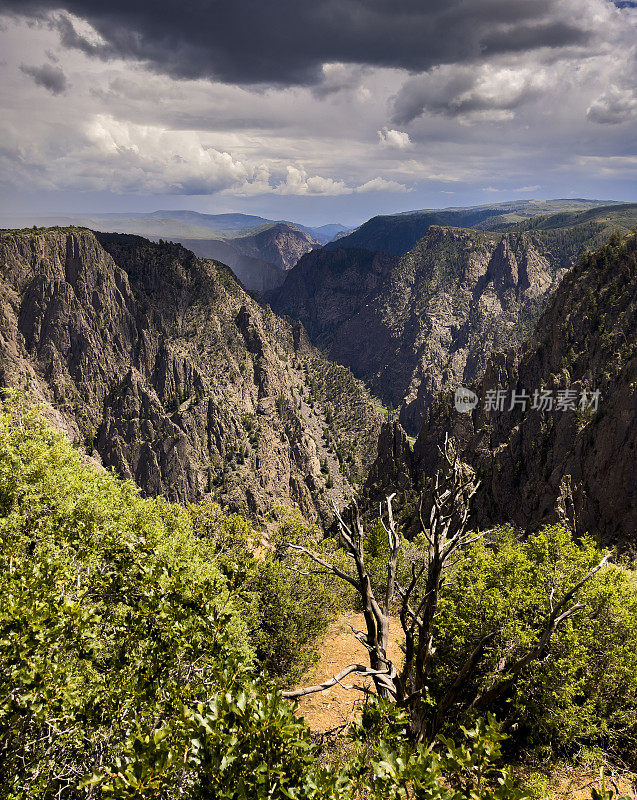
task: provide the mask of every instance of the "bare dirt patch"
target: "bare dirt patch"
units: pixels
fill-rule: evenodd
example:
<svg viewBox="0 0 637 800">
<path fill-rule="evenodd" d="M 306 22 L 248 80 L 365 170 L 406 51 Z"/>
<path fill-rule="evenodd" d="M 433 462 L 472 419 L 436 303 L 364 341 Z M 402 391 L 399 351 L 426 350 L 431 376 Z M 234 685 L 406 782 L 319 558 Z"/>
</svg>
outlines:
<svg viewBox="0 0 637 800">
<path fill-rule="evenodd" d="M 319 661 L 308 670 L 299 683 L 299 687 L 313 685 L 332 677 L 346 666 L 354 662 L 369 666 L 367 650 L 356 640 L 349 625 L 359 630 L 366 629 L 362 613 L 351 612 L 340 617 L 330 625 L 325 637 Z M 299 715 L 303 716 L 313 732 L 323 732 L 351 722 L 359 712 L 364 702 L 364 694 L 356 689 L 347 690 L 339 684 L 324 691 L 301 698 L 298 703 Z M 402 652 L 399 646 L 402 634 L 398 618 L 390 620 L 390 639 L 389 656 L 396 665 L 402 662 Z M 342 681 L 347 686 L 354 685 L 372 687 L 372 679 L 365 679 L 352 674 Z"/>
<path fill-rule="evenodd" d="M 583 767 L 567 767 L 557 767 L 552 777 L 548 789 L 548 796 L 553 800 L 590 800 L 592 788 L 600 789 L 602 785 L 599 772 L 589 770 Z M 637 776 L 628 773 L 620 774 L 616 773 L 612 770 L 606 770 L 604 781 L 606 788 L 615 792 L 615 796 L 636 798 Z"/>
</svg>

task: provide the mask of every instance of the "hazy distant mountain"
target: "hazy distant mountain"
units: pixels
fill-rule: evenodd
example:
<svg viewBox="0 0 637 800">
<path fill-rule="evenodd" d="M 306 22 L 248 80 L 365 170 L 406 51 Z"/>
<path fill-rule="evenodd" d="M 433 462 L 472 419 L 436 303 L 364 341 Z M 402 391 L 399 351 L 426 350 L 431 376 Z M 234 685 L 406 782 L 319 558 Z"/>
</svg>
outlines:
<svg viewBox="0 0 637 800">
<path fill-rule="evenodd" d="M 285 278 L 286 272 L 274 264 L 259 258 L 247 255 L 234 245 L 236 240 L 195 239 L 181 238 L 177 241 L 200 257 L 215 259 L 229 266 L 235 275 L 246 288 L 263 293 L 276 288 L 282 284 Z"/>
<path fill-rule="evenodd" d="M 239 213 L 219 214 L 206 214 L 190 211 L 155 211 L 143 218 L 181 221 L 198 228 L 205 228 L 215 231 L 219 238 L 234 238 L 233 232 L 241 231 L 256 234 L 261 229 L 283 223 L 289 226 L 297 228 L 307 233 L 315 240 L 321 244 L 325 244 L 339 235 L 349 231 L 346 227 L 337 223 L 314 227 L 287 220 L 273 220 L 257 216 Z"/>
<path fill-rule="evenodd" d="M 310 228 L 303 226 L 298 226 L 300 227 L 308 232 L 311 236 L 322 244 L 326 244 L 331 241 L 347 233 L 351 230 L 340 224 L 327 224 L 317 227 Z"/>
<path fill-rule="evenodd" d="M 160 210 L 150 214 L 145 218 L 156 218 L 164 220 L 180 220 L 192 225 L 217 231 L 238 231 L 269 224 L 273 221 L 262 217 L 239 213 L 217 214 L 207 214 L 186 210 Z"/>
<path fill-rule="evenodd" d="M 255 258 L 260 258 L 286 271 L 292 268 L 303 255 L 320 246 L 320 243 L 306 232 L 295 226 L 285 223 L 277 223 L 255 233 L 247 233 L 229 241 L 245 255 Z"/>
<path fill-rule="evenodd" d="M 534 217 L 565 212 L 577 212 L 601 206 L 608 206 L 614 203 L 581 199 L 543 201 L 516 201 L 482 206 L 416 211 L 374 217 L 348 235 L 338 239 L 327 247 L 361 247 L 400 256 L 410 250 L 425 233 L 430 225 L 465 227 L 492 230 L 505 225 L 524 221 Z"/>
<path fill-rule="evenodd" d="M 295 226 L 284 223 L 276 223 L 260 229 L 255 233 L 253 228 L 245 229 L 235 237 L 222 240 L 208 239 L 192 239 L 181 237 L 175 239 L 201 257 L 215 258 L 228 265 L 246 288 L 263 292 L 276 288 L 282 284 L 287 270 L 294 266 L 302 255 L 321 245 L 312 236 Z"/>
<path fill-rule="evenodd" d="M 263 217 L 238 213 L 220 214 L 207 214 L 186 210 L 159 210 L 154 212 L 76 216 L 19 217 L 13 222 L 12 227 L 50 226 L 57 225 L 86 227 L 94 231 L 129 233 L 144 236 L 156 241 L 167 240 L 181 243 L 201 257 L 211 257 L 226 263 L 248 289 L 264 292 L 280 285 L 284 276 L 279 272 L 291 268 L 303 254 L 331 240 L 334 236 L 348 230 L 340 224 L 330 224 L 313 228 L 295 223 L 269 220 Z"/>
<path fill-rule="evenodd" d="M 402 257 L 362 248 L 344 248 L 352 236 L 303 257 L 286 278 L 282 286 L 266 296 L 275 311 L 302 321 L 313 341 L 338 362 L 351 367 L 383 401 L 401 409 L 400 419 L 404 426 L 415 433 L 432 396 L 439 391 L 481 376 L 490 352 L 519 344 L 530 332 L 563 275 L 587 249 L 601 245 L 615 228 L 627 232 L 637 225 L 637 204 L 620 204 L 589 210 L 528 219 L 524 222 L 500 222 L 495 232 L 430 224 L 425 235 Z M 416 215 L 385 218 L 385 241 L 392 237 L 394 224 L 398 230 L 395 241 L 406 232 L 402 221 Z M 467 218 L 486 220 L 484 208 L 461 213 Z"/>
</svg>

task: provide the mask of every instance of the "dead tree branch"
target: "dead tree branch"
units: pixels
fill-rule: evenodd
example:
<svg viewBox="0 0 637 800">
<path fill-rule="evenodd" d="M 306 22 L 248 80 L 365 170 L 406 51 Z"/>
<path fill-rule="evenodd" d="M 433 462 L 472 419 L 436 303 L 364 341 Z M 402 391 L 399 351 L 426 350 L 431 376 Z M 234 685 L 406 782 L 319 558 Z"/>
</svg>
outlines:
<svg viewBox="0 0 637 800">
<path fill-rule="evenodd" d="M 345 686 L 340 682 L 352 672 L 362 677 L 371 677 L 379 680 L 383 675 L 387 675 L 388 673 L 381 671 L 371 669 L 359 664 L 351 664 L 336 675 L 320 684 L 315 685 L 295 690 L 282 692 L 283 697 L 290 699 L 297 699 L 304 696 L 322 691 L 338 684 L 346 690 L 359 689 L 363 687 L 351 686 Z"/>
<path fill-rule="evenodd" d="M 375 594 L 365 562 L 365 533 L 356 501 L 352 502 L 349 525 L 335 506 L 339 543 L 353 566 L 350 572 L 331 562 L 312 549 L 298 544 L 287 544 L 288 549 L 305 556 L 327 571 L 354 587 L 360 597 L 366 630 L 358 630 L 350 626 L 355 637 L 368 651 L 370 667 L 354 663 L 321 684 L 283 693 L 286 698 L 295 699 L 334 686 L 351 673 L 372 679 L 377 693 L 409 708 L 412 733 L 417 740 L 433 739 L 444 716 L 453 708 L 488 708 L 512 687 L 515 680 L 530 663 L 546 655 L 553 633 L 584 606 L 575 599 L 579 591 L 607 562 L 607 556 L 578 581 L 558 600 L 553 589 L 548 598 L 548 615 L 535 642 L 522 655 L 513 653 L 503 658 L 491 676 L 490 685 L 477 693 L 472 702 L 470 692 L 488 649 L 498 637 L 498 629 L 485 631 L 462 662 L 451 684 L 433 707 L 423 705 L 422 698 L 427 695 L 435 647 L 436 624 L 441 591 L 460 552 L 481 539 L 491 531 L 476 533 L 467 529 L 471 502 L 479 486 L 473 471 L 460 461 L 452 441 L 447 436 L 440 452 L 442 465 L 430 485 L 431 508 L 428 517 L 424 514 L 425 491 L 421 496 L 418 512 L 425 545 L 411 565 L 411 576 L 404 584 L 397 580 L 401 538 L 395 521 L 392 504 L 395 494 L 390 494 L 380 506 L 380 520 L 388 540 L 387 581 L 381 597 Z M 397 603 L 405 644 L 403 648 L 405 659 L 399 673 L 388 656 L 390 614 L 393 603 Z M 366 687 L 345 687 L 369 691 Z"/>
</svg>

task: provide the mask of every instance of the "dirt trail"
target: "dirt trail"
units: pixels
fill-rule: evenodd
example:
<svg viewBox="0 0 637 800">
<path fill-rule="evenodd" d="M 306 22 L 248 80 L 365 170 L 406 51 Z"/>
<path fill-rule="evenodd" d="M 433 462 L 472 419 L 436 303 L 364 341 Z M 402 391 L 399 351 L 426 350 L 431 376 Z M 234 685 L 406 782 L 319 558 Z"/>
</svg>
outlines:
<svg viewBox="0 0 637 800">
<path fill-rule="evenodd" d="M 355 638 L 349 625 L 359 630 L 364 630 L 365 625 L 362 613 L 352 612 L 341 617 L 330 625 L 323 644 L 319 661 L 309 669 L 300 682 L 298 686 L 307 686 L 322 682 L 330 678 L 351 663 L 369 664 L 367 650 Z M 300 699 L 298 703 L 299 712 L 314 732 L 323 732 L 351 721 L 359 711 L 364 699 L 363 693 L 355 689 L 347 690 L 338 684 L 329 689 Z M 396 618 L 390 622 L 390 639 L 389 656 L 395 663 L 400 664 L 402 659 L 402 653 L 398 644 L 402 633 L 399 622 Z M 372 681 L 351 674 L 343 682 L 346 686 L 355 685 L 372 687 Z"/>
</svg>

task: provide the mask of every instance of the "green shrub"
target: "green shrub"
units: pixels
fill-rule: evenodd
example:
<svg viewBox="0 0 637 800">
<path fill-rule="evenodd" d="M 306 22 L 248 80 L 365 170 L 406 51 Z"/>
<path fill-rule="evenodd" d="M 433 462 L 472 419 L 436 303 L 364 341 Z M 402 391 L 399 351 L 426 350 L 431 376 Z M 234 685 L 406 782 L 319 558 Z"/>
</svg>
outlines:
<svg viewBox="0 0 637 800">
<path fill-rule="evenodd" d="M 184 708 L 177 738 L 185 741 L 185 750 L 174 751 L 175 732 L 166 726 L 153 737 L 132 742 L 125 755 L 110 766 L 85 779 L 84 785 L 100 788 L 101 796 L 110 800 L 176 796 L 176 779 L 179 775 L 178 791 L 189 800 L 276 800 L 295 798 L 299 800 L 401 800 L 409 797 L 431 800 L 527 800 L 529 795 L 515 787 L 509 771 L 498 767 L 503 736 L 493 718 L 462 731 L 463 739 L 459 745 L 446 738 L 437 746 L 411 746 L 405 738 L 406 716 L 396 706 L 372 699 L 360 723 L 355 724 L 350 737 L 348 761 L 338 771 L 320 765 L 317 747 L 311 743 L 308 729 L 276 691 L 263 682 L 235 686 L 227 670 L 222 680 L 225 690 L 195 708 Z M 186 765 L 180 776 L 175 766 L 177 761 Z"/>
<path fill-rule="evenodd" d="M 489 709 L 516 729 L 516 742 L 540 748 L 546 757 L 554 757 L 557 752 L 575 749 L 580 743 L 597 744 L 607 750 L 616 748 L 637 757 L 637 597 L 628 572 L 616 565 L 605 568 L 581 589 L 577 599 L 584 607 L 560 625 L 543 657 L 530 663 L 496 709 Z M 494 640 L 489 644 L 475 676 L 468 686 L 465 701 L 485 686 L 506 679 L 505 660 L 512 661 L 538 638 L 553 598 L 559 598 L 602 557 L 593 541 L 587 538 L 575 543 L 567 530 L 560 526 L 550 526 L 522 541 L 507 527 L 500 528 L 461 555 L 442 593 L 438 611 L 436 637 L 437 648 L 432 666 L 430 693 L 441 697 L 466 657 L 488 631 L 498 631 Z M 449 724 L 454 720 L 453 708 L 449 715 Z"/>
<path fill-rule="evenodd" d="M 315 545 L 319 547 L 334 547 L 332 539 L 322 545 L 318 542 L 319 530 L 304 521 L 299 511 L 277 506 L 272 512 L 271 518 L 275 528 L 272 537 L 273 550 L 265 553 L 246 582 L 246 588 L 254 593 L 252 609 L 246 617 L 251 620 L 254 644 L 259 662 L 273 675 L 285 678 L 286 684 L 293 684 L 314 660 L 317 654 L 316 646 L 337 612 L 351 605 L 351 593 L 319 571 L 293 571 L 280 560 L 283 554 L 279 547 L 282 542 L 294 542 Z"/>
<path fill-rule="evenodd" d="M 191 558 L 195 546 L 186 510 L 158 501 L 141 499 L 134 485 L 84 465 L 71 446 L 33 411 L 26 410 L 18 396 L 10 394 L 0 407 L 0 658 L 0 792 L 6 798 L 80 796 L 73 788 L 84 773 L 118 753 L 129 740 L 152 736 L 161 724 L 170 724 L 182 705 L 209 698 L 214 673 L 227 658 L 248 664 L 251 652 L 245 627 L 232 609 L 227 581 L 213 563 Z"/>
</svg>

